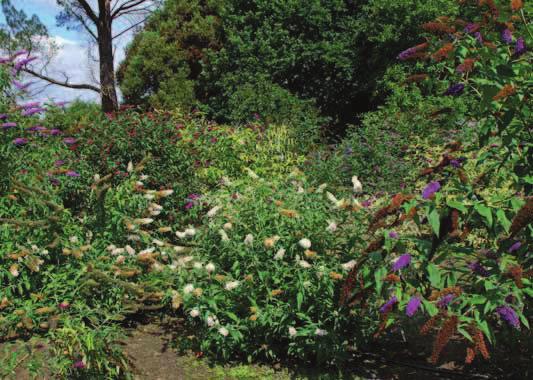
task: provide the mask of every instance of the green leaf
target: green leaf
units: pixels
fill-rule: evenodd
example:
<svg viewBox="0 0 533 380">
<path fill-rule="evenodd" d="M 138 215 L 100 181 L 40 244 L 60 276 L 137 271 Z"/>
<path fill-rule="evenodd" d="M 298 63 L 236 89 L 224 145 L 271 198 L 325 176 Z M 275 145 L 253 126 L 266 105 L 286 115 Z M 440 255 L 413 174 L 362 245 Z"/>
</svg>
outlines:
<svg viewBox="0 0 533 380">
<path fill-rule="evenodd" d="M 430 281 L 432 286 L 436 288 L 440 288 L 441 282 L 441 274 L 437 266 L 433 264 L 429 264 L 427 267 L 429 278 Z"/>
<path fill-rule="evenodd" d="M 422 302 L 424 306 L 425 309 L 431 317 L 435 316 L 438 312 L 438 308 L 433 304 L 430 302 L 426 300 L 422 300 Z"/>
<path fill-rule="evenodd" d="M 297 310 L 300 310 L 301 308 L 301 304 L 302 306 L 304 296 L 302 292 L 298 292 L 297 295 Z"/>
<path fill-rule="evenodd" d="M 452 208 L 456 209 L 462 212 L 463 213 L 467 213 L 467 209 L 461 202 L 454 200 L 448 200 L 447 203 L 448 206 Z"/>
<path fill-rule="evenodd" d="M 498 209 L 496 213 L 497 218 L 500 223 L 507 233 L 509 233 L 509 230 L 511 226 L 511 222 L 509 220 L 506 216 L 504 211 L 502 209 Z"/>
<path fill-rule="evenodd" d="M 458 327 L 458 332 L 462 334 L 465 338 L 471 342 L 473 342 L 473 339 L 469 333 L 461 327 Z"/>
<path fill-rule="evenodd" d="M 493 221 L 492 212 L 490 208 L 482 204 L 478 203 L 479 204 L 474 205 L 474 209 L 483 217 L 484 217 L 488 226 L 488 227 L 492 227 L 493 223 Z"/>
<path fill-rule="evenodd" d="M 374 274 L 374 276 L 376 284 L 376 293 L 379 294 L 380 294 L 383 282 L 383 278 L 384 278 L 387 272 L 387 269 L 383 267 L 379 268 Z"/>
<path fill-rule="evenodd" d="M 428 215 L 428 219 L 431 226 L 436 236 L 439 236 L 440 226 L 440 216 L 437 210 L 435 209 Z"/>
</svg>

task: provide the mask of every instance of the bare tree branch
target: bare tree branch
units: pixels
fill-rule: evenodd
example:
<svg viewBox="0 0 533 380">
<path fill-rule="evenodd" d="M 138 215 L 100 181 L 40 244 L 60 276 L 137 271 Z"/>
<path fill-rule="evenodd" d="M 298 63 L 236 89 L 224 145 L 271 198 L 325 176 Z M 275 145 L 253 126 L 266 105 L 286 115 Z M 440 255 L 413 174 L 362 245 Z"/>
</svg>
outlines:
<svg viewBox="0 0 533 380">
<path fill-rule="evenodd" d="M 120 13 L 128 10 L 129 9 L 133 8 L 149 0 L 129 0 L 125 2 L 112 13 L 111 16 L 112 19 L 119 17 Z"/>
<path fill-rule="evenodd" d="M 83 9 L 86 14 L 93 23 L 97 24 L 98 22 L 98 17 L 94 12 L 90 5 L 88 4 L 86 0 L 76 0 L 80 5 Z"/>
<path fill-rule="evenodd" d="M 88 84 L 77 84 L 69 83 L 67 77 L 64 82 L 62 82 L 56 79 L 49 77 L 26 68 L 23 71 L 37 78 L 41 79 L 50 83 L 64 87 L 75 89 L 80 89 L 91 90 L 95 92 L 99 93 L 101 92 L 99 88 L 95 86 Z"/>
<path fill-rule="evenodd" d="M 148 15 L 147 17 L 146 17 L 140 21 L 130 26 L 113 36 L 112 39 L 115 39 L 121 36 L 131 30 L 145 22 L 149 17 Z"/>
</svg>

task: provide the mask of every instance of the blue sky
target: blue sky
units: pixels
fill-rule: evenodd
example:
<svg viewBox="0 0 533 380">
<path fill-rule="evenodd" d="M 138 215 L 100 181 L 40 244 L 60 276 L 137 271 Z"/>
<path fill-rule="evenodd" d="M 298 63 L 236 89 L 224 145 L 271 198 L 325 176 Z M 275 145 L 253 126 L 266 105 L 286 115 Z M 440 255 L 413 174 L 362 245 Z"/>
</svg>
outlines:
<svg viewBox="0 0 533 380">
<path fill-rule="evenodd" d="M 47 72 L 50 76 L 62 79 L 63 75 L 67 75 L 71 83 L 94 83 L 98 75 L 95 64 L 90 60 L 88 39 L 86 35 L 81 32 L 69 30 L 65 28 L 56 26 L 55 16 L 59 13 L 60 9 L 55 0 L 12 0 L 12 4 L 18 9 L 25 11 L 28 16 L 36 14 L 48 29 L 50 38 L 59 48 L 53 59 L 47 67 Z M 57 101 L 69 101 L 79 98 L 86 100 L 98 100 L 97 94 L 91 91 L 67 89 L 59 86 L 40 86 L 44 89 L 33 97 L 37 100 L 53 99 Z M 132 37 L 131 33 L 117 41 L 115 62 L 117 65 L 124 56 L 124 48 Z M 0 25 L 6 21 L 0 9 Z M 91 55 L 95 55 L 94 50 Z"/>
</svg>

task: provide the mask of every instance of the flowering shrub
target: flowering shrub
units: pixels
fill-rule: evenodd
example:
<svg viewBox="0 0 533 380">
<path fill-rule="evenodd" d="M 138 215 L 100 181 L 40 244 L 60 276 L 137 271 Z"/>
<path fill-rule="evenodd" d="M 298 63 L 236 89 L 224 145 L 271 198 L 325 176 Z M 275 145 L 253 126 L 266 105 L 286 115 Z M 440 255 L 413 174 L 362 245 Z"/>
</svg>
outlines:
<svg viewBox="0 0 533 380">
<path fill-rule="evenodd" d="M 437 331 L 431 360 L 436 364 L 444 348 L 454 334 L 461 334 L 468 343 L 465 362 L 471 363 L 475 356 L 490 357 L 485 338 L 493 345 L 496 341 L 496 335 L 509 329 L 529 328 L 530 299 L 532 295 L 530 250 L 533 236 L 531 206 L 531 147 L 530 112 L 526 104 L 530 58 L 525 41 L 529 36 L 520 7 L 498 7 L 491 1 L 472 4 L 466 0 L 464 14 L 475 17 L 471 22 L 458 19 L 441 18 L 422 27 L 433 34 L 427 37 L 428 43 L 402 52 L 398 58 L 430 60 L 429 70 L 444 80 L 434 80 L 434 88 L 446 96 L 463 97 L 470 96 L 476 100 L 468 108 L 466 121 L 475 139 L 449 143 L 444 151 L 433 157 L 435 163 L 419 173 L 419 194 L 399 193 L 376 209 L 368 233 L 377 233 L 375 242 L 370 243 L 367 251 L 372 252 L 360 258 L 344 284 L 342 303 L 349 305 L 356 299 L 368 297 L 368 286 L 374 290 L 372 297 L 383 305 L 379 310 L 383 329 L 399 320 L 424 318 L 426 322 L 420 329 L 421 334 Z M 358 282 L 365 283 L 365 289 L 359 288 Z"/>
</svg>

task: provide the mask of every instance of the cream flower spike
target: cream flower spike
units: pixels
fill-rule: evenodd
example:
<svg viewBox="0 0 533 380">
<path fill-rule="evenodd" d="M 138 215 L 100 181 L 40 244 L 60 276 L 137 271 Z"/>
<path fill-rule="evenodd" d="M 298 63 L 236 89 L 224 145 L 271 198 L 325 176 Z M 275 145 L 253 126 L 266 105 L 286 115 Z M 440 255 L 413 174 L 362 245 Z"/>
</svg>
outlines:
<svg viewBox="0 0 533 380">
<path fill-rule="evenodd" d="M 362 183 L 359 180 L 357 176 L 353 176 L 352 178 L 353 190 L 355 193 L 362 193 L 363 191 Z"/>
</svg>

